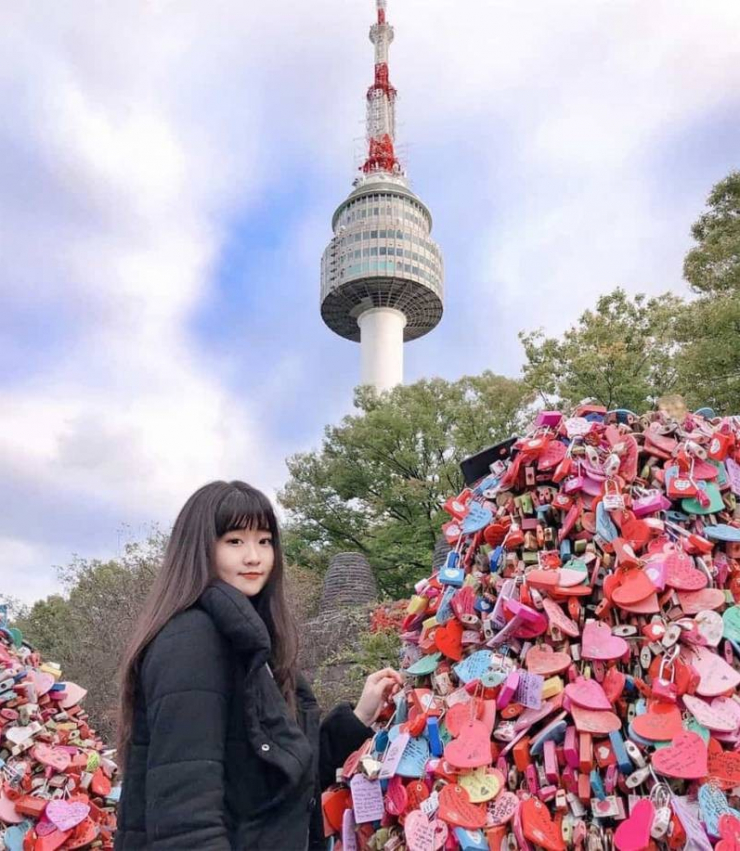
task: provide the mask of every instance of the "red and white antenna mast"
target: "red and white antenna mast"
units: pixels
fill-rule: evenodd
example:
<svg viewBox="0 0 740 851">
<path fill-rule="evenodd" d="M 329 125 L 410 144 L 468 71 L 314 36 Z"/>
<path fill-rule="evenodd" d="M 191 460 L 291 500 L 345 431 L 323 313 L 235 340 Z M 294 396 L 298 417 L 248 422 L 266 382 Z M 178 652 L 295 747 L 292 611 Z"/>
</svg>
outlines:
<svg viewBox="0 0 740 851">
<path fill-rule="evenodd" d="M 394 36 L 393 27 L 386 22 L 387 0 L 376 0 L 377 10 L 377 22 L 371 26 L 369 37 L 375 48 L 375 70 L 374 83 L 367 91 L 367 128 L 368 156 L 361 170 L 366 174 L 385 172 L 399 175 L 403 172 L 394 151 L 395 131 L 395 103 L 397 92 L 390 82 L 388 60 L 389 48 Z"/>
</svg>

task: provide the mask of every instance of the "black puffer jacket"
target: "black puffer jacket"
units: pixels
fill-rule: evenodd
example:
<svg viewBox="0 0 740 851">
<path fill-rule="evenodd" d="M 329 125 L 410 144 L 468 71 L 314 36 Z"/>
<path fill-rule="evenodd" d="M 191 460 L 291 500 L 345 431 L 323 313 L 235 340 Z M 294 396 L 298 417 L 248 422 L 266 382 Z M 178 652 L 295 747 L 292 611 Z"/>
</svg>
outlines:
<svg viewBox="0 0 740 851">
<path fill-rule="evenodd" d="M 143 657 L 136 697 L 133 736 L 125 771 L 115 847 L 117 851 L 136 849 L 226 851 L 301 851 L 324 848 L 319 792 L 333 781 L 336 769 L 373 732 L 355 717 L 348 703 L 337 706 L 319 726 L 319 707 L 307 683 L 302 677 L 297 692 L 298 724 L 291 720 L 285 702 L 266 663 L 271 651 L 268 630 L 247 597 L 226 583 L 218 582 L 206 590 L 196 606 L 174 617 L 151 643 Z"/>
</svg>

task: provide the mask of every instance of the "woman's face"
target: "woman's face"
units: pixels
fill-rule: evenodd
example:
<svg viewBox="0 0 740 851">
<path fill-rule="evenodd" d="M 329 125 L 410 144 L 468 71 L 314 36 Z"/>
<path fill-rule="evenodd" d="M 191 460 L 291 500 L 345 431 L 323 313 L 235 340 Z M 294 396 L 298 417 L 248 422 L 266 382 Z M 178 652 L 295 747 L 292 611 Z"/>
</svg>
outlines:
<svg viewBox="0 0 740 851">
<path fill-rule="evenodd" d="M 214 556 L 216 573 L 220 579 L 236 588 L 249 597 L 257 595 L 266 585 L 273 569 L 275 557 L 271 533 L 265 530 L 245 529 L 228 532 L 216 541 Z"/>
</svg>

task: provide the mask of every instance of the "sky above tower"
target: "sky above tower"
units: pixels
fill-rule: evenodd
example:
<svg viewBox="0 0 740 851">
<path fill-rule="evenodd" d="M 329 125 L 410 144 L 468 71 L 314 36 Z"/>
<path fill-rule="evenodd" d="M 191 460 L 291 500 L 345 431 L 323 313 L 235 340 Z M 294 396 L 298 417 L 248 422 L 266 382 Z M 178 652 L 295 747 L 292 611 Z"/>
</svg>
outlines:
<svg viewBox="0 0 740 851">
<path fill-rule="evenodd" d="M 73 555 L 109 557 L 154 521 L 166 527 L 191 490 L 214 477 L 243 478 L 274 493 L 286 479 L 285 455 L 319 445 L 323 427 L 349 411 L 360 350 L 322 325 L 318 302 L 319 263 L 333 213 L 364 157 L 364 99 L 374 63 L 367 29 L 376 16 L 373 0 L 275 0 L 271 3 L 112 0 L 104 4 L 5 3 L 0 15 L 0 403 L 0 589 L 32 601 L 57 587 L 53 568 Z M 393 84 L 398 90 L 398 151 L 415 189 L 430 207 L 446 263 L 446 314 L 435 332 L 405 347 L 406 381 L 436 375 L 450 379 L 487 369 L 516 376 L 522 360 L 518 329 L 561 331 L 601 294 L 620 284 L 631 292 L 687 291 L 680 275 L 690 229 L 713 183 L 739 165 L 740 73 L 737 51 L 740 6 L 733 0 L 691 3 L 594 0 L 520 2 L 389 0 L 388 18 L 397 31 L 391 54 Z"/>
</svg>

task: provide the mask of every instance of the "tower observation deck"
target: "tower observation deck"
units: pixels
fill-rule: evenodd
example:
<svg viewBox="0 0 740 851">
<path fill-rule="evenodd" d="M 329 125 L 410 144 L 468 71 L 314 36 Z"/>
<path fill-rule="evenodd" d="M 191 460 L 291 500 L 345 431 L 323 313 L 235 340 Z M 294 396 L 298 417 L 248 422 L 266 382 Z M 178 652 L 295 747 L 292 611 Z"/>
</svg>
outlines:
<svg viewBox="0 0 740 851">
<path fill-rule="evenodd" d="M 370 39 L 375 48 L 375 79 L 367 94 L 367 130 L 368 156 L 349 196 L 339 205 L 332 219 L 333 236 L 321 259 L 321 316 L 334 333 L 361 344 L 361 383 L 371 385 L 381 392 L 403 382 L 403 343 L 421 337 L 437 326 L 443 313 L 443 261 L 439 246 L 431 239 L 432 219 L 430 211 L 413 192 L 395 154 L 395 102 L 397 94 L 389 79 L 388 50 L 394 34 L 393 29 L 386 21 L 386 0 L 377 0 L 377 21 L 370 29 Z"/>
</svg>

